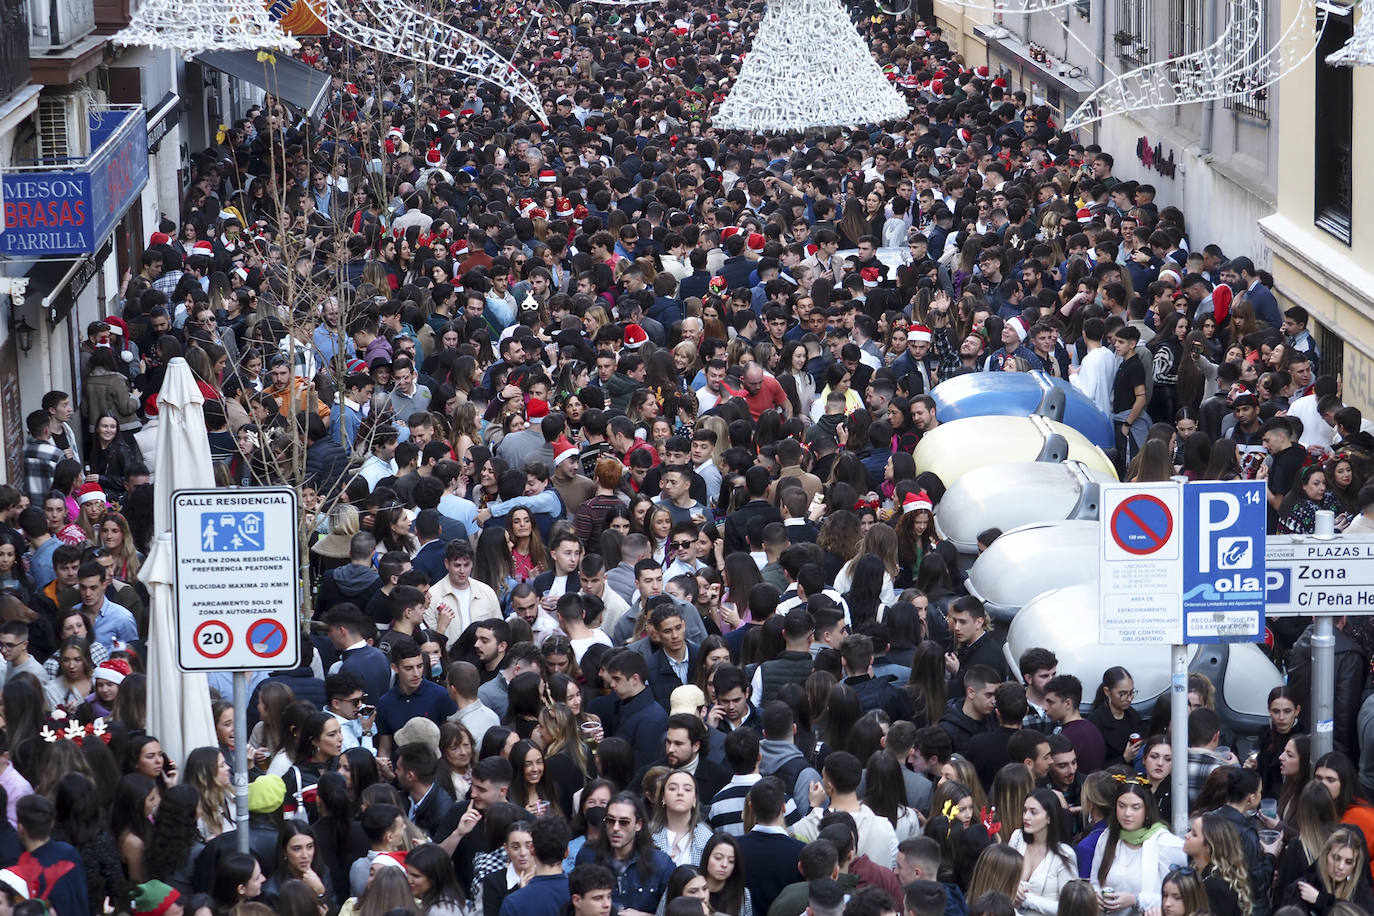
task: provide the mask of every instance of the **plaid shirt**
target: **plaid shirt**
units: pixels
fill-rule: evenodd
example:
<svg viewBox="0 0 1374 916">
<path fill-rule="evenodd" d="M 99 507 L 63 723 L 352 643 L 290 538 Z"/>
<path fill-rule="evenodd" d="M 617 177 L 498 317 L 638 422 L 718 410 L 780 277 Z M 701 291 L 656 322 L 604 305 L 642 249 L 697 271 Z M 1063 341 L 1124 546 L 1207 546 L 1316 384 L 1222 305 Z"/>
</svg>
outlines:
<svg viewBox="0 0 1374 916">
<path fill-rule="evenodd" d="M 26 489 L 33 504 L 41 506 L 44 498 L 51 487 L 56 466 L 65 456 L 64 452 L 58 448 L 49 440 L 41 440 L 30 438 L 24 449 L 24 457 L 26 481 Z"/>
<path fill-rule="evenodd" d="M 1047 735 L 1054 733 L 1057 729 L 1056 725 L 1047 715 L 1044 710 L 1036 706 L 1028 700 L 1027 705 L 1028 712 L 1022 719 L 1022 728 L 1038 731 Z"/>
<path fill-rule="evenodd" d="M 948 327 L 932 328 L 932 348 L 938 361 L 938 376 L 941 381 L 958 375 L 962 366 L 959 349 L 963 341 L 955 342 L 950 339 L 950 332 Z"/>
<path fill-rule="evenodd" d="M 181 279 L 184 274 L 183 270 L 174 270 L 165 272 L 155 280 L 151 285 L 153 289 L 164 293 L 170 298 Z"/>
<path fill-rule="evenodd" d="M 1223 762 L 1212 752 L 1203 748 L 1188 748 L 1188 803 L 1190 807 L 1197 798 L 1209 775 L 1215 770 L 1222 766 Z"/>
</svg>

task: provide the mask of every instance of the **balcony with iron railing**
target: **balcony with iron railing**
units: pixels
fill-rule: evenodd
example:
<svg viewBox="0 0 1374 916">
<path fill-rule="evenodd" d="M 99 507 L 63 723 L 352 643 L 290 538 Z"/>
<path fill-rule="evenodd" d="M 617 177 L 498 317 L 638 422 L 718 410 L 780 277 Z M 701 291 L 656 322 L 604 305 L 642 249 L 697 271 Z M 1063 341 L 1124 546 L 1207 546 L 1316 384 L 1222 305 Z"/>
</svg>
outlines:
<svg viewBox="0 0 1374 916">
<path fill-rule="evenodd" d="M 0 235 L 0 256 L 29 259 L 55 255 L 92 254 L 102 245 L 147 182 L 149 171 L 146 120 L 142 105 L 90 105 L 83 94 L 73 93 L 44 98 L 40 103 L 38 159 L 14 161 L 3 173 L 4 233 Z"/>
</svg>

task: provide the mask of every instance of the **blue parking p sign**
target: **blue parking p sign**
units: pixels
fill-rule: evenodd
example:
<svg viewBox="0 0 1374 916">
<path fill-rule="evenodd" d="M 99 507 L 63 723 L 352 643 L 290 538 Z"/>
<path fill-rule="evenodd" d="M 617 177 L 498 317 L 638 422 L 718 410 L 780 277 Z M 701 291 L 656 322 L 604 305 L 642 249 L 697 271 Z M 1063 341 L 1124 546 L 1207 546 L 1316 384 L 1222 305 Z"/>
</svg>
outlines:
<svg viewBox="0 0 1374 916">
<path fill-rule="evenodd" d="M 1185 643 L 1254 642 L 1263 639 L 1266 577 L 1265 562 L 1266 500 L 1263 481 L 1190 482 L 1183 487 L 1183 610 Z"/>
</svg>

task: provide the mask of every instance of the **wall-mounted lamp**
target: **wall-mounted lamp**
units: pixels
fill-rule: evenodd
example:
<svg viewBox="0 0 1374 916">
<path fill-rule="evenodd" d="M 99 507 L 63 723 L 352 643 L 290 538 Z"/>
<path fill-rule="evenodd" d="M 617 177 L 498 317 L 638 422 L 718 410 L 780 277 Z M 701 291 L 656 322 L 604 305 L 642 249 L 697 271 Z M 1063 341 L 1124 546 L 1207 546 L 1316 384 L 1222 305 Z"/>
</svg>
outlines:
<svg viewBox="0 0 1374 916">
<path fill-rule="evenodd" d="M 32 347 L 33 334 L 35 330 L 18 311 L 24 303 L 29 281 L 27 277 L 19 278 L 7 278 L 0 278 L 0 294 L 8 295 L 11 303 L 9 318 L 9 326 L 11 333 L 15 334 L 19 348 L 26 354 Z"/>
<path fill-rule="evenodd" d="M 32 347 L 34 333 L 37 329 L 31 326 L 21 314 L 17 320 L 12 322 L 11 331 L 16 336 L 17 344 L 22 353 L 27 354 Z"/>
</svg>

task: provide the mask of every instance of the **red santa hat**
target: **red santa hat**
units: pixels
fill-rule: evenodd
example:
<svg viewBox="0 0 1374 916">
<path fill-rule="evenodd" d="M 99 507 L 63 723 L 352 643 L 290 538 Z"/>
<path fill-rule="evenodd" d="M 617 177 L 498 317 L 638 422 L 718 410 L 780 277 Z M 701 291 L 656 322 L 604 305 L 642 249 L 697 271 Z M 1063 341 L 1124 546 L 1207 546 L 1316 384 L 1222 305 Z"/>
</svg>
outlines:
<svg viewBox="0 0 1374 916">
<path fill-rule="evenodd" d="M 723 243 L 730 238 L 742 231 L 738 226 L 728 226 L 721 229 L 719 237 L 721 243 Z"/>
<path fill-rule="evenodd" d="M 376 856 L 374 862 L 386 867 L 396 867 L 401 868 L 404 872 L 407 852 L 403 850 L 383 853 Z"/>
<path fill-rule="evenodd" d="M 548 213 L 542 208 L 534 205 L 525 215 L 532 220 L 548 220 Z"/>
<path fill-rule="evenodd" d="M 116 685 L 121 684 L 123 680 L 133 673 L 128 662 L 121 659 L 112 659 L 101 663 L 95 670 L 93 678 L 97 680 L 103 680 Z"/>
<path fill-rule="evenodd" d="M 573 216 L 574 212 L 573 206 L 569 198 L 565 197 L 559 197 L 555 203 L 555 215 L 560 218 L 569 218 Z"/>
<path fill-rule="evenodd" d="M 425 155 L 425 162 L 431 167 L 438 168 L 443 162 L 443 155 L 437 146 L 431 146 L 427 151 Z"/>
<path fill-rule="evenodd" d="M 526 405 L 526 416 L 529 421 L 540 420 L 549 415 L 549 405 L 547 401 L 539 398 L 531 398 Z"/>
<path fill-rule="evenodd" d="M 538 175 L 538 182 L 541 184 L 551 184 L 556 183 L 557 179 L 556 171 L 550 169 L 542 169 Z"/>
<path fill-rule="evenodd" d="M 932 338 L 932 332 L 930 328 L 924 325 L 919 324 L 908 327 L 908 341 L 931 342 Z"/>
<path fill-rule="evenodd" d="M 747 247 L 752 250 L 757 251 L 762 251 L 766 243 L 766 239 L 763 234 L 755 232 L 750 232 L 747 238 Z"/>
<path fill-rule="evenodd" d="M 647 342 L 648 338 L 647 334 L 641 326 L 632 322 L 626 326 L 623 335 L 623 346 L 627 349 L 637 349 L 643 346 Z"/>
<path fill-rule="evenodd" d="M 1028 329 L 1025 320 L 1019 316 L 1015 316 L 1006 321 L 1006 326 L 1012 328 L 1017 335 L 1020 341 L 1024 341 L 1028 335 Z"/>
<path fill-rule="evenodd" d="M 992 80 L 992 85 L 996 87 L 1005 89 L 1007 85 L 1006 79 L 1000 76 Z"/>
<path fill-rule="evenodd" d="M 923 510 L 933 512 L 933 504 L 930 498 L 924 490 L 921 491 L 908 493 L 902 501 L 902 511 L 904 514 Z"/>
<path fill-rule="evenodd" d="M 641 56 L 636 59 L 635 63 L 636 69 L 641 71 L 649 69 L 651 65 L 651 59 L 645 56 Z"/>
<path fill-rule="evenodd" d="M 664 59 L 663 64 L 664 68 L 669 71 L 673 71 L 677 68 L 678 62 L 677 58 L 671 56 Z"/>
<path fill-rule="evenodd" d="M 207 240 L 199 240 L 192 245 L 191 256 L 201 255 L 202 256 L 213 257 L 214 253 L 214 248 L 212 243 Z"/>
<path fill-rule="evenodd" d="M 450 247 L 450 253 L 455 256 L 461 256 L 466 255 L 469 251 L 468 240 L 464 237 L 456 238 Z"/>
<path fill-rule="evenodd" d="M 171 239 L 167 233 L 159 232 L 153 232 L 150 238 L 149 246 L 164 245 L 170 243 Z"/>
<path fill-rule="evenodd" d="M 106 495 L 103 491 L 100 484 L 95 482 L 89 482 L 83 484 L 78 491 L 77 501 L 79 505 L 84 505 L 89 502 L 106 500 Z"/>
<path fill-rule="evenodd" d="M 1229 311 L 1233 298 L 1232 290 L 1226 284 L 1219 284 L 1213 290 L 1211 296 L 1215 320 L 1218 325 L 1224 324 L 1229 315 Z"/>
<path fill-rule="evenodd" d="M 943 95 L 944 90 L 943 86 L 944 86 L 942 79 L 933 79 L 930 85 L 930 89 L 933 94 L 937 96 Z"/>
<path fill-rule="evenodd" d="M 582 224 L 589 215 L 589 211 L 585 205 L 579 204 L 574 208 L 573 215 L 573 219 L 574 223 L 579 225 Z"/>
<path fill-rule="evenodd" d="M 860 270 L 860 275 L 863 281 L 864 286 L 870 288 L 878 286 L 881 279 L 881 273 L 877 267 L 865 267 Z"/>
<path fill-rule="evenodd" d="M 1079 223 L 1087 223 L 1092 221 L 1095 216 L 1094 212 L 1088 207 L 1082 207 L 1077 210 L 1076 216 Z"/>
<path fill-rule="evenodd" d="M 973 68 L 973 72 L 975 76 L 981 79 L 986 79 L 989 75 L 989 68 L 985 65 Z"/>
<path fill-rule="evenodd" d="M 578 448 L 565 438 L 561 437 L 554 445 L 554 467 L 556 467 L 568 458 L 577 456 L 580 452 Z"/>
</svg>

